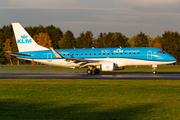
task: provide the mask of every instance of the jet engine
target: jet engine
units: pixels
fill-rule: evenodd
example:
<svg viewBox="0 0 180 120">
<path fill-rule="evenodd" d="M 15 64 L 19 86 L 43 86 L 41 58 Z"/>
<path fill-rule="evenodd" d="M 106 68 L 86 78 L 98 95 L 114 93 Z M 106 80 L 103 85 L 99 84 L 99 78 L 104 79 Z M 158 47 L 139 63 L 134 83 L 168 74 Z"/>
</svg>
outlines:
<svg viewBox="0 0 180 120">
<path fill-rule="evenodd" d="M 115 63 L 111 62 L 103 62 L 101 65 L 102 72 L 103 71 L 114 71 L 115 69 Z"/>
</svg>

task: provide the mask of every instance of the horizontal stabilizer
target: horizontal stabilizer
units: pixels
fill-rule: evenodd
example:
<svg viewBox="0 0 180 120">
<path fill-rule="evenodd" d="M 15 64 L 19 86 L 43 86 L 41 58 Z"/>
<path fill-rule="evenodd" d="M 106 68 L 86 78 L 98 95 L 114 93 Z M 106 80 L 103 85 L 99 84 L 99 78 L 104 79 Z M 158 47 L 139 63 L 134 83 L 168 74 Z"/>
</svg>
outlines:
<svg viewBox="0 0 180 120">
<path fill-rule="evenodd" d="M 32 56 L 34 55 L 25 54 L 17 52 L 5 51 L 3 52 L 8 53 L 13 56 L 21 55 L 22 56 Z"/>
</svg>

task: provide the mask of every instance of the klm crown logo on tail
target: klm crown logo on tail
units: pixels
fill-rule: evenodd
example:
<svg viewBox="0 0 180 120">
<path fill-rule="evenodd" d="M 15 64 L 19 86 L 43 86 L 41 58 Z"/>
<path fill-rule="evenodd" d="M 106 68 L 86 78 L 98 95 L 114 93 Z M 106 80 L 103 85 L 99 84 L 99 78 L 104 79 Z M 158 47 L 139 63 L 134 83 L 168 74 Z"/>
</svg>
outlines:
<svg viewBox="0 0 180 120">
<path fill-rule="evenodd" d="M 20 43 L 32 43 L 32 39 L 28 39 L 27 40 L 28 36 L 24 34 L 24 35 L 20 37 L 23 39 L 18 39 L 17 42 Z"/>
</svg>

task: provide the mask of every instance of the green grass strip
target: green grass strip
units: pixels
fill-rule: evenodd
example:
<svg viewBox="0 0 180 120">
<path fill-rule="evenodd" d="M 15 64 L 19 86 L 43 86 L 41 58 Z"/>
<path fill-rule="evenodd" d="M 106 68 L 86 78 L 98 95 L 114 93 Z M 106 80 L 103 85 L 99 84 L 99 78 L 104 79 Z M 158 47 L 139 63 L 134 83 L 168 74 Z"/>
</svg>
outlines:
<svg viewBox="0 0 180 120">
<path fill-rule="evenodd" d="M 2 79 L 0 82 L 0 120 L 40 120 L 44 119 L 51 120 L 65 120 L 70 119 L 78 120 L 76 119 L 95 120 L 103 119 L 106 120 L 112 119 L 125 120 L 140 120 L 144 119 L 157 120 L 167 120 L 171 119 L 178 120 L 180 119 L 180 80 L 110 80 L 95 80 L 82 80 L 76 79 L 72 80 L 68 79 Z"/>
</svg>

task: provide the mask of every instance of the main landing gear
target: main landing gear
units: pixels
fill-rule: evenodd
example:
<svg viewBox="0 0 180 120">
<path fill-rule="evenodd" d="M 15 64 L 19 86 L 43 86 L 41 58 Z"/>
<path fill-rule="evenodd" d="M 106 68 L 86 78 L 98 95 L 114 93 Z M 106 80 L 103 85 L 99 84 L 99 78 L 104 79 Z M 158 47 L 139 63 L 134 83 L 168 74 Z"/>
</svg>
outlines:
<svg viewBox="0 0 180 120">
<path fill-rule="evenodd" d="M 86 72 L 88 76 L 89 75 L 93 74 L 93 70 L 92 69 L 88 69 Z M 100 72 L 100 70 L 98 69 L 94 69 L 94 74 L 99 74 Z"/>
<path fill-rule="evenodd" d="M 94 74 L 99 74 L 100 72 L 100 70 L 99 69 L 95 69 L 94 72 Z"/>
</svg>

